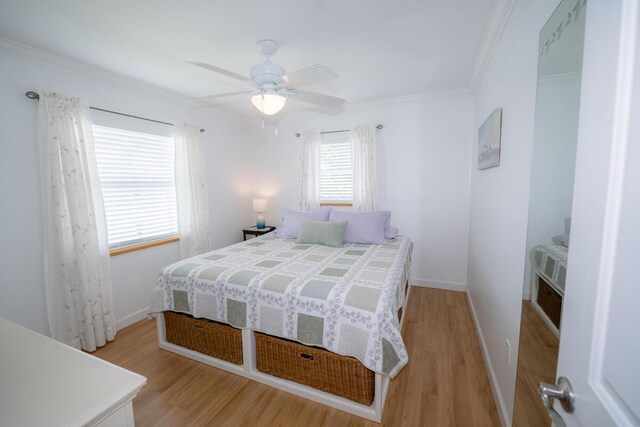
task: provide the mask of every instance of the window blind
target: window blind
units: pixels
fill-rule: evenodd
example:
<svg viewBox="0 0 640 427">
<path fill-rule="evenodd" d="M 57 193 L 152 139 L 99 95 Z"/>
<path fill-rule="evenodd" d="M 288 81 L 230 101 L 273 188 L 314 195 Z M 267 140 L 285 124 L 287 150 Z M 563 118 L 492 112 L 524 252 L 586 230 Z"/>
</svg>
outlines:
<svg viewBox="0 0 640 427">
<path fill-rule="evenodd" d="M 344 142 L 329 143 L 323 142 L 320 146 L 320 198 L 321 202 L 351 202 L 353 197 L 353 179 L 351 145 L 350 141 Z"/>
<path fill-rule="evenodd" d="M 174 159 L 175 153 L 174 138 L 101 126 L 92 125 L 100 184 L 103 197 L 108 231 L 108 242 L 111 249 L 178 235 L 178 230 Z"/>
</svg>

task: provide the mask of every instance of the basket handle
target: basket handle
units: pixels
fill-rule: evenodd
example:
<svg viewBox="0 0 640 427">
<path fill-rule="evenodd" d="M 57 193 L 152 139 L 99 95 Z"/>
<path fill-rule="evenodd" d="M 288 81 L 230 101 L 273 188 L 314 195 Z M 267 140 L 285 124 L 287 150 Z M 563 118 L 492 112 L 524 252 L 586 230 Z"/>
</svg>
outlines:
<svg viewBox="0 0 640 427">
<path fill-rule="evenodd" d="M 198 331 L 202 331 L 204 330 L 203 326 L 197 325 L 193 325 L 193 328 Z"/>
<path fill-rule="evenodd" d="M 304 353 L 300 353 L 300 357 L 304 359 L 312 361 L 314 360 L 314 356 L 310 354 Z"/>
</svg>

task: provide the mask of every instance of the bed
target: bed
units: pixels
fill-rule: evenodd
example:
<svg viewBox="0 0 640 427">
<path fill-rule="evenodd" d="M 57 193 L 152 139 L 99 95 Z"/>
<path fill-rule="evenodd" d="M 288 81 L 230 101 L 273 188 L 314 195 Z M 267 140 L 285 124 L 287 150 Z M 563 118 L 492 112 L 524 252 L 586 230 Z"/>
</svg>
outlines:
<svg viewBox="0 0 640 427">
<path fill-rule="evenodd" d="M 231 363 L 171 343 L 166 340 L 165 316 L 158 316 L 160 346 L 166 349 L 375 421 L 380 421 L 388 383 L 409 360 L 401 334 L 402 310 L 407 300 L 412 244 L 408 238 L 399 235 L 394 241 L 384 245 L 346 244 L 341 248 L 310 244 L 297 244 L 295 240 L 266 235 L 175 263 L 164 268 L 153 291 L 150 313 L 183 313 L 195 319 L 206 319 L 230 326 L 241 332 L 242 350 L 241 363 Z M 307 348 L 299 355 L 313 358 L 313 351 L 324 349 L 347 360 L 353 358 L 371 373 L 375 386 L 374 398 L 370 405 L 359 403 L 291 381 L 266 374 L 260 369 L 265 359 L 264 354 L 258 354 L 264 341 L 273 338 L 299 346 L 293 349 Z"/>
<path fill-rule="evenodd" d="M 534 307 L 554 333 L 559 334 L 563 298 L 565 286 L 567 263 L 568 248 L 564 246 L 555 244 L 553 245 L 540 245 L 534 248 L 533 252 L 534 264 L 534 272 L 533 295 L 532 301 Z"/>
</svg>

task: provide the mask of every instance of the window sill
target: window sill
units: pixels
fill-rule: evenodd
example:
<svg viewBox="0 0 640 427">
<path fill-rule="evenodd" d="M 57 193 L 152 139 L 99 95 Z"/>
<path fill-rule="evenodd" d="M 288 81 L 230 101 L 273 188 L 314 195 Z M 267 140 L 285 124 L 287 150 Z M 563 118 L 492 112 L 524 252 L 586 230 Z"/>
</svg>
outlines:
<svg viewBox="0 0 640 427">
<path fill-rule="evenodd" d="M 350 207 L 354 205 L 350 202 L 322 202 L 321 201 L 320 206 L 329 206 L 346 207 Z"/>
<path fill-rule="evenodd" d="M 109 255 L 111 256 L 115 256 L 127 253 L 144 249 L 156 246 L 162 245 L 179 241 L 179 236 L 171 237 L 159 240 L 151 241 L 137 244 L 129 246 L 122 247 L 110 250 Z"/>
</svg>

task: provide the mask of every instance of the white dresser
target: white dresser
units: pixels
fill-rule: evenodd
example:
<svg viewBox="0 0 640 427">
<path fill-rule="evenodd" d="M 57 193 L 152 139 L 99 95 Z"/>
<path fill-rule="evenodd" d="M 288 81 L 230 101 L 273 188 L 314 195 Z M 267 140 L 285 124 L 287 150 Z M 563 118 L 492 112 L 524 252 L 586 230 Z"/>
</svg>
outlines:
<svg viewBox="0 0 640 427">
<path fill-rule="evenodd" d="M 0 426 L 46 426 L 50 427 L 65 426 L 96 426 L 105 427 L 134 425 L 132 399 L 146 383 L 146 378 L 63 344 L 4 319 L 0 318 Z"/>
</svg>

